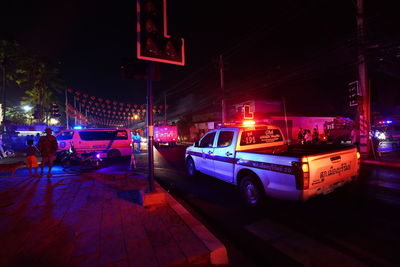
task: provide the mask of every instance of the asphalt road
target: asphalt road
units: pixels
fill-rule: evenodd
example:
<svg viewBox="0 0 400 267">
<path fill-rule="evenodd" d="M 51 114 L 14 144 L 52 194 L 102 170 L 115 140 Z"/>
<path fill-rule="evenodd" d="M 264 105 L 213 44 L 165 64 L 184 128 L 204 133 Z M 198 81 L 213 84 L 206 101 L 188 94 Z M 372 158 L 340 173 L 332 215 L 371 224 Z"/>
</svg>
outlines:
<svg viewBox="0 0 400 267">
<path fill-rule="evenodd" d="M 400 240 L 400 181 L 400 170 L 396 169 L 371 165 L 362 165 L 361 176 L 359 180 L 328 195 L 316 198 L 304 203 L 289 202 L 269 199 L 266 205 L 259 209 L 250 209 L 240 199 L 238 189 L 234 186 L 205 175 L 190 177 L 186 175 L 184 164 L 184 147 L 161 147 L 155 153 L 155 174 L 157 181 L 211 230 L 226 245 L 233 266 L 312 266 L 357 266 L 397 266 L 400 261 Z M 97 171 L 105 172 L 126 171 L 129 165 L 129 158 L 109 164 Z M 147 153 L 136 154 L 138 171 L 147 171 Z"/>
</svg>

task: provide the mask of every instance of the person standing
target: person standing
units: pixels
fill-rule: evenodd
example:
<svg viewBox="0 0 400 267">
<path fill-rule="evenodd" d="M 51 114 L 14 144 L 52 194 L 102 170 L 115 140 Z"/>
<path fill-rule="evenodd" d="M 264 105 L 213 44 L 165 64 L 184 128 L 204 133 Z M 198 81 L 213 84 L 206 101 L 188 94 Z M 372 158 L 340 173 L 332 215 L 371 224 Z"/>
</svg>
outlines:
<svg viewBox="0 0 400 267">
<path fill-rule="evenodd" d="M 306 129 L 305 132 L 304 138 L 305 140 L 305 144 L 311 144 L 312 142 L 312 135 L 310 130 Z"/>
<path fill-rule="evenodd" d="M 315 128 L 313 129 L 312 138 L 312 143 L 314 144 L 318 144 L 319 142 L 319 133 L 317 128 Z"/>
<path fill-rule="evenodd" d="M 304 144 L 304 136 L 303 129 L 300 127 L 297 135 L 298 143 L 299 144 Z"/>
<path fill-rule="evenodd" d="M 140 149 L 141 137 L 138 131 L 137 131 L 135 135 L 134 136 L 134 141 L 136 144 L 136 152 L 141 152 Z"/>
<path fill-rule="evenodd" d="M 136 169 L 136 162 L 134 153 L 135 151 L 134 146 L 132 146 L 131 157 L 129 170 L 133 170 Z M 135 141 L 132 142 L 134 143 Z M 133 145 L 135 144 L 131 144 Z"/>
<path fill-rule="evenodd" d="M 3 137 L 1 133 L 0 136 L 0 156 L 3 158 L 7 157 L 6 156 L 6 155 L 3 148 Z"/>
<path fill-rule="evenodd" d="M 54 159 L 55 160 L 56 156 L 56 152 L 58 148 L 58 144 L 56 138 L 52 134 L 52 129 L 46 127 L 45 131 L 46 135 L 45 136 L 41 136 L 39 140 L 38 147 L 42 157 L 41 168 L 41 176 L 43 176 L 43 172 L 45 164 L 48 163 L 49 167 L 48 168 L 47 178 L 49 178 L 52 176 L 51 173 Z"/>
<path fill-rule="evenodd" d="M 28 139 L 27 142 L 27 147 L 25 151 L 26 155 L 26 165 L 28 169 L 30 177 L 30 178 L 39 176 L 38 175 L 38 162 L 36 156 L 36 155 L 40 153 L 37 147 L 35 146 L 34 145 L 34 140 L 32 139 Z M 32 167 L 34 170 L 34 174 L 32 174 Z"/>
</svg>

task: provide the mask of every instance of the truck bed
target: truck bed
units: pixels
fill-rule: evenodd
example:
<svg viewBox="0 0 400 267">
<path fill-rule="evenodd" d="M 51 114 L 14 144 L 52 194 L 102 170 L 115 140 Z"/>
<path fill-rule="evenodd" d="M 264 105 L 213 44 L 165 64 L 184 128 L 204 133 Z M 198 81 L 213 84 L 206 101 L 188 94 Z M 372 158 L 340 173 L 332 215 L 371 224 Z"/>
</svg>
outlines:
<svg viewBox="0 0 400 267">
<path fill-rule="evenodd" d="M 270 154 L 283 156 L 296 157 L 308 156 L 321 154 L 332 153 L 337 151 L 341 151 L 347 149 L 354 148 L 354 145 L 342 144 L 311 144 L 307 145 L 292 145 L 278 146 L 266 148 L 259 149 L 245 150 L 240 151 L 243 152 L 247 152 L 265 154 Z"/>
</svg>

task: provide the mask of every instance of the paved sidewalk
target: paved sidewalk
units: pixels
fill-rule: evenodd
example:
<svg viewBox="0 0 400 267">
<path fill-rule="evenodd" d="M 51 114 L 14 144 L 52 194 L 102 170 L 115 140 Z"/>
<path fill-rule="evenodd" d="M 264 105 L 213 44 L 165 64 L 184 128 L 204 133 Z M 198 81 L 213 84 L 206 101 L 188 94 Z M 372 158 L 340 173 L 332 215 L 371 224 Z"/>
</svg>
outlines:
<svg viewBox="0 0 400 267">
<path fill-rule="evenodd" d="M 146 186 L 146 178 L 139 173 L 127 174 L 111 174 L 97 173 L 77 176 L 46 178 L 0 178 L 0 266 L 160 266 L 185 266 L 195 264 L 228 264 L 226 249 L 223 244 L 214 237 L 206 228 L 169 195 L 165 193 L 166 203 L 144 207 L 141 202 L 140 193 Z M 157 183 L 156 191 L 166 193 Z"/>
</svg>

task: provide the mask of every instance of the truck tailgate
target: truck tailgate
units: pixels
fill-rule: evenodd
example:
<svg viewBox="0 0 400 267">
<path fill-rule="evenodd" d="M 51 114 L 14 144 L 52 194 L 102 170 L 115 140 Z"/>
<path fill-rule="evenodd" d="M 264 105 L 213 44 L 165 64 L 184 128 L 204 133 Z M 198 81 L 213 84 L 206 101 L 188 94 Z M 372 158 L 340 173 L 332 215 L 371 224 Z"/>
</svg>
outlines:
<svg viewBox="0 0 400 267">
<path fill-rule="evenodd" d="M 310 190 L 316 189 L 325 193 L 329 193 L 335 188 L 351 180 L 352 177 L 358 175 L 359 167 L 359 161 L 357 158 L 357 152 L 356 148 L 351 148 L 331 153 L 317 155 L 313 155 L 306 157 L 309 165 L 310 177 Z"/>
</svg>

